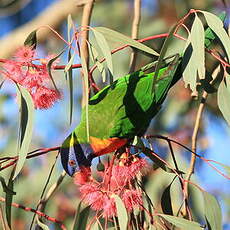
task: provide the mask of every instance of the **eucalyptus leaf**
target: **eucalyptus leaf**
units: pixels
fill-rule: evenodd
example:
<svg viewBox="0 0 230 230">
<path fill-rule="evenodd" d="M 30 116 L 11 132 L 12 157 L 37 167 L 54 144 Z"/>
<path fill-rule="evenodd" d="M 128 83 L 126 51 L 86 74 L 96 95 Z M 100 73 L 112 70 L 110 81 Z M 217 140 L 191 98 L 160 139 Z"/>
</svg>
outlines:
<svg viewBox="0 0 230 230">
<path fill-rule="evenodd" d="M 64 70 L 66 74 L 66 78 L 69 90 L 69 122 L 70 126 L 72 122 L 73 110 L 73 93 L 74 95 L 73 88 L 73 73 L 72 66 L 75 56 L 75 52 L 72 56 L 71 51 L 71 46 L 72 42 L 71 35 L 71 31 L 74 26 L 74 24 L 71 16 L 69 13 L 67 20 L 67 31 L 68 43 L 70 44 L 68 48 L 68 61 L 67 65 L 66 65 Z"/>
<path fill-rule="evenodd" d="M 209 230 L 222 230 L 222 216 L 220 206 L 217 201 L 215 197 L 207 192 L 205 191 L 203 191 L 204 208 L 206 220 L 207 222 L 208 227 L 209 225 Z"/>
<path fill-rule="evenodd" d="M 74 95 L 73 88 L 73 74 L 72 67 L 71 67 L 74 60 L 75 55 L 71 55 L 71 50 L 69 50 L 68 55 L 68 62 L 66 66 L 65 67 L 64 71 L 66 72 L 68 85 L 69 87 L 69 109 L 70 107 L 69 114 L 69 123 L 71 126 L 72 121 L 73 109 L 73 93 Z"/>
<path fill-rule="evenodd" d="M 106 76 L 105 69 L 103 63 L 100 62 L 98 58 L 99 56 L 99 55 L 95 47 L 90 43 L 88 43 L 89 53 L 91 58 L 93 62 L 94 63 L 95 63 L 99 72 L 101 73 L 102 77 L 102 81 L 105 82 L 106 80 Z"/>
<path fill-rule="evenodd" d="M 197 76 L 197 73 L 201 79 L 204 79 L 205 75 L 204 51 L 204 31 L 203 26 L 200 20 L 196 15 L 191 29 L 191 33 L 189 33 L 189 36 L 186 43 L 182 64 L 184 70 L 183 73 L 183 78 L 185 82 L 185 85 L 187 88 L 188 84 L 193 92 L 197 91 L 196 90 Z"/>
<path fill-rule="evenodd" d="M 108 68 L 112 76 L 113 76 L 113 70 L 112 55 L 108 44 L 103 34 L 94 29 L 92 29 L 93 32 L 98 45 L 100 48 L 106 60 Z"/>
<path fill-rule="evenodd" d="M 163 213 L 169 215 L 173 215 L 173 211 L 172 206 L 171 196 L 170 192 L 171 186 L 174 181 L 176 177 L 174 177 L 173 181 L 167 186 L 163 192 L 162 196 L 161 197 L 161 205 Z"/>
<path fill-rule="evenodd" d="M 48 73 L 50 77 L 56 91 L 58 91 L 58 90 L 52 75 L 51 70 L 52 65 L 54 62 L 56 60 L 63 54 L 64 50 L 61 52 L 53 58 L 48 61 L 47 66 Z"/>
<path fill-rule="evenodd" d="M 11 229 L 11 213 L 12 205 L 13 195 L 15 195 L 11 192 L 9 193 L 7 192 L 5 196 L 5 208 L 7 223 L 10 229 Z M 13 191 L 14 187 L 14 180 L 12 178 L 14 174 L 15 168 L 13 168 L 13 169 L 10 176 L 7 186 L 7 188 L 11 191 Z"/>
<path fill-rule="evenodd" d="M 158 58 L 156 68 L 154 74 L 153 80 L 153 84 L 152 88 L 153 92 L 154 92 L 156 80 L 158 76 L 160 69 L 161 67 L 162 69 L 162 65 L 163 63 L 164 57 L 166 53 L 170 43 L 172 40 L 175 29 L 177 25 L 174 25 L 170 30 L 168 37 L 166 38 L 160 52 L 160 54 Z"/>
<path fill-rule="evenodd" d="M 161 214 L 158 215 L 162 217 L 166 220 L 172 224 L 184 230 L 186 229 L 187 230 L 200 230 L 205 229 L 201 227 L 199 223 L 192 221 L 187 220 L 183 218 L 169 215 Z"/>
<path fill-rule="evenodd" d="M 216 38 L 216 37 L 212 30 L 208 27 L 205 31 L 205 47 L 209 49 L 212 43 Z M 224 21 L 226 17 L 227 13 L 226 15 L 226 12 L 222 12 L 218 17 L 219 17 L 221 21 Z"/>
<path fill-rule="evenodd" d="M 191 44 L 193 48 L 194 56 L 196 59 L 197 69 L 199 78 L 202 79 L 206 78 L 205 77 L 205 62 L 204 37 L 204 30 L 203 25 L 201 21 L 197 15 L 196 14 L 191 30 Z"/>
<path fill-rule="evenodd" d="M 20 103 L 19 107 L 20 111 L 20 120 L 19 145 L 18 160 L 17 162 L 13 179 L 15 179 L 17 175 L 18 175 L 22 168 L 26 159 L 32 137 L 33 130 L 34 112 L 34 106 L 32 98 L 29 92 L 23 87 L 17 84 L 17 94 L 20 99 L 19 101 Z"/>
<path fill-rule="evenodd" d="M 0 181 L 2 185 L 3 191 L 6 193 L 8 193 L 12 195 L 16 195 L 16 192 L 15 192 L 9 188 L 6 184 L 5 180 L 1 175 L 0 177 Z"/>
<path fill-rule="evenodd" d="M 230 59 L 230 39 L 227 33 L 224 28 L 224 26 L 222 20 L 215 15 L 206 11 L 199 11 L 202 12 L 206 20 L 208 25 L 212 31 L 213 31 L 220 40 L 224 48 L 228 58 L 229 61 Z"/>
<path fill-rule="evenodd" d="M 86 121 L 87 138 L 88 142 L 89 140 L 89 123 L 88 110 L 89 92 L 88 94 L 89 90 L 89 80 L 88 82 L 89 77 L 86 61 L 84 55 L 83 57 L 83 53 L 81 49 L 81 60 L 83 76 L 84 81 L 84 85 L 83 102 L 83 106 L 85 107 Z"/>
<path fill-rule="evenodd" d="M 68 38 L 68 42 L 70 43 L 71 38 L 70 34 L 71 36 L 71 30 L 74 26 L 74 23 L 72 19 L 71 14 L 69 14 L 67 18 L 67 28 L 68 34 L 67 32 Z"/>
<path fill-rule="evenodd" d="M 74 223 L 72 229 L 73 230 L 85 230 L 87 225 L 88 218 L 90 213 L 90 206 L 88 206 L 83 209 L 82 209 L 81 205 L 83 204 L 80 202 L 76 211 L 76 213 Z"/>
<path fill-rule="evenodd" d="M 115 201 L 116 205 L 117 211 L 118 220 L 120 228 L 120 229 L 124 230 L 127 229 L 128 222 L 128 218 L 127 211 L 123 202 L 119 196 L 115 195 L 114 196 Z"/>
<path fill-rule="evenodd" d="M 25 46 L 29 46 L 33 48 L 34 49 L 36 48 L 37 42 L 37 38 L 36 34 L 37 30 L 35 30 L 31 32 L 26 39 L 24 43 Z"/>
<path fill-rule="evenodd" d="M 225 84 L 224 80 L 223 79 L 219 86 L 218 90 L 217 99 L 219 108 L 223 115 L 225 119 L 228 123 L 230 126 L 230 108 L 229 104 L 230 96 L 230 84 Z"/>
<path fill-rule="evenodd" d="M 103 34 L 106 38 L 114 41 L 119 42 L 125 45 L 129 45 L 130 46 L 138 49 L 142 51 L 155 56 L 159 56 L 159 55 L 156 51 L 145 45 L 136 41 L 125 35 L 111 29 L 103 27 L 96 27 L 93 29 Z"/>
</svg>

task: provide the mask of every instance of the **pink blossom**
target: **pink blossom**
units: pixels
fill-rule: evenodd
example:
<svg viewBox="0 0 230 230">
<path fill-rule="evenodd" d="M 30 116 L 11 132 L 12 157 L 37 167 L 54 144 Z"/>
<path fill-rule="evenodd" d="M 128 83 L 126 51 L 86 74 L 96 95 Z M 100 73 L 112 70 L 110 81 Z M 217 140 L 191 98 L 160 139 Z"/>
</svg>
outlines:
<svg viewBox="0 0 230 230">
<path fill-rule="evenodd" d="M 116 207 L 114 198 L 112 197 L 112 193 L 111 193 L 108 191 L 103 191 L 103 190 L 100 186 L 100 184 L 96 184 L 95 182 L 91 182 L 81 186 L 80 189 L 80 193 L 82 194 L 82 198 L 85 203 L 91 206 L 92 209 L 96 211 L 103 211 L 103 216 L 106 217 L 110 217 L 114 215 L 116 215 Z"/>
<path fill-rule="evenodd" d="M 42 109 L 47 109 L 51 107 L 56 101 L 61 99 L 61 94 L 57 91 L 53 89 L 48 88 L 43 86 L 39 87 L 35 92 L 36 93 L 31 93 L 34 101 L 35 107 L 35 108 Z"/>
<path fill-rule="evenodd" d="M 21 47 L 15 52 L 14 57 L 17 61 L 24 62 L 31 62 L 33 59 L 35 55 L 35 50 L 31 48 L 33 47 L 28 46 L 23 46 Z"/>
<path fill-rule="evenodd" d="M 3 75 L 9 79 L 19 83 L 23 80 L 24 76 L 21 72 L 21 64 L 14 61 L 8 60 L 2 65 L 2 66 L 4 70 L 2 72 Z"/>
<path fill-rule="evenodd" d="M 145 159 L 142 158 L 132 157 L 131 161 L 128 157 L 126 160 L 122 159 L 122 164 L 116 165 L 114 165 L 112 169 L 112 173 L 111 184 L 116 187 L 119 186 L 125 186 L 126 183 L 132 179 L 139 175 L 144 175 L 146 172 L 148 168 L 148 165 Z"/>
<path fill-rule="evenodd" d="M 137 158 L 136 156 L 132 162 L 129 167 L 129 173 L 131 177 L 136 176 L 138 172 L 139 173 L 143 175 L 144 175 L 148 172 L 149 168 L 147 161 L 143 158 Z"/>
<path fill-rule="evenodd" d="M 104 200 L 104 204 L 103 211 L 104 209 L 103 215 L 104 217 L 108 217 L 117 216 L 117 211 L 114 196 L 113 198 L 113 194 L 112 193 L 110 197 L 106 196 Z"/>
<path fill-rule="evenodd" d="M 37 68 L 30 67 L 26 74 L 26 76 L 21 83 L 21 84 L 27 88 L 31 88 L 29 89 L 35 88 L 33 87 L 39 88 L 43 86 L 48 85 L 50 78 L 47 71 L 43 71 L 41 68 L 37 69 Z"/>
<path fill-rule="evenodd" d="M 3 76 L 19 84 L 28 89 L 32 97 L 34 102 L 35 108 L 40 109 L 47 109 L 51 107 L 57 101 L 61 99 L 61 95 L 60 92 L 54 89 L 50 88 L 50 86 L 52 83 L 46 66 L 51 57 L 50 56 L 43 59 L 36 58 L 36 52 L 31 47 L 27 46 L 22 46 L 24 47 L 19 48 L 14 55 L 14 60 L 7 60 L 2 66 L 3 70 L 0 70 Z M 40 64 L 34 63 L 32 62 L 36 60 L 38 61 L 40 60 Z"/>
<path fill-rule="evenodd" d="M 102 211 L 103 216 L 107 218 L 108 217 L 116 216 L 117 215 L 115 202 L 114 195 L 118 195 L 122 200 L 128 212 L 132 212 L 134 208 L 142 209 L 143 206 L 142 195 L 141 191 L 137 190 L 135 186 L 134 180 L 136 176 L 142 176 L 143 167 L 147 167 L 148 165 L 145 159 L 133 156 L 128 154 L 127 156 L 117 161 L 112 165 L 107 167 L 104 172 L 97 173 L 102 177 L 102 181 L 100 183 L 91 177 L 90 181 L 80 184 L 80 191 L 82 200 L 88 205 L 90 205 L 93 210 L 98 211 Z"/>
<path fill-rule="evenodd" d="M 140 191 L 133 189 L 128 189 L 124 190 L 122 197 L 123 203 L 124 201 L 125 206 L 128 211 L 132 211 L 135 208 L 141 208 L 143 205 L 142 195 Z"/>
</svg>

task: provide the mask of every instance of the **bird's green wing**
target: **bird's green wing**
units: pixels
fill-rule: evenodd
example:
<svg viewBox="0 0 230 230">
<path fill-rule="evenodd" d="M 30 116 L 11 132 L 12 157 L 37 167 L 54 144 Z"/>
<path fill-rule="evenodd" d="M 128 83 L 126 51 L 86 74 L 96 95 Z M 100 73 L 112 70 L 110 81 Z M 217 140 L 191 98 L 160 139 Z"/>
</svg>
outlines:
<svg viewBox="0 0 230 230">
<path fill-rule="evenodd" d="M 158 111 L 160 106 L 159 101 L 165 96 L 164 87 L 168 91 L 171 81 L 173 77 L 171 73 L 171 77 L 165 76 L 169 69 L 166 67 L 160 70 L 156 86 L 158 94 L 152 96 L 152 82 L 154 73 L 146 74 L 142 71 L 138 71 L 121 78 L 116 81 L 110 86 L 106 87 L 90 99 L 88 108 L 89 128 L 89 136 L 105 139 L 113 137 L 127 138 L 131 138 L 138 134 L 142 134 L 147 128 L 154 114 Z M 83 109 L 81 122 L 75 131 L 80 143 L 86 143 L 86 135 L 87 137 L 86 128 L 86 113 Z"/>
</svg>

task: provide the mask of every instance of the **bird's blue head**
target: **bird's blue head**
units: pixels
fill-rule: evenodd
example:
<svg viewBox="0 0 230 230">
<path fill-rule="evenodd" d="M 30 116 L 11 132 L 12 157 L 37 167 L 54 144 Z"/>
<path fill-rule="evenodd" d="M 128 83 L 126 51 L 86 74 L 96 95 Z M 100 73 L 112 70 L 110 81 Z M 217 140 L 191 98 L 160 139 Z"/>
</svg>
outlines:
<svg viewBox="0 0 230 230">
<path fill-rule="evenodd" d="M 64 169 L 68 175 L 72 176 L 77 172 L 78 172 L 83 168 L 89 168 L 91 165 L 92 160 L 94 157 L 93 151 L 90 145 L 91 144 L 81 144 L 78 142 L 76 134 L 73 131 L 73 133 L 69 135 L 67 139 L 64 142 L 60 150 L 61 158 L 61 162 Z"/>
</svg>

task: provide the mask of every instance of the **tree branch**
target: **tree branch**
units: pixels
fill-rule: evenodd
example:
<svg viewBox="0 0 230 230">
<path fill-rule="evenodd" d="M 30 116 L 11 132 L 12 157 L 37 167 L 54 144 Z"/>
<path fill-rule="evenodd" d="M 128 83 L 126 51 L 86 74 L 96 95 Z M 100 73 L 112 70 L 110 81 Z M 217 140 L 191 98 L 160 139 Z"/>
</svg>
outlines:
<svg viewBox="0 0 230 230">
<path fill-rule="evenodd" d="M 201 120 L 202 116 L 202 114 L 204 110 L 205 103 L 208 95 L 208 93 L 204 91 L 202 97 L 199 107 L 197 112 L 196 119 L 193 131 L 192 138 L 192 152 L 196 152 L 197 144 L 197 138 L 199 130 Z M 196 154 L 192 153 L 191 159 L 190 161 L 190 165 L 187 173 L 186 180 L 186 181 L 190 181 L 191 177 L 194 172 L 195 165 L 196 161 Z M 185 182 L 184 189 L 185 194 L 185 198 L 188 199 L 188 182 Z M 188 215 L 187 210 L 185 207 L 185 216 L 187 216 Z"/>
<path fill-rule="evenodd" d="M 141 0 L 134 0 L 134 16 L 132 26 L 132 36 L 131 34 L 132 39 L 138 39 L 139 30 L 139 26 L 141 18 Z M 130 63 L 130 68 L 129 73 L 134 72 L 136 64 L 137 53 L 135 49 L 133 49 L 131 54 Z"/>
<path fill-rule="evenodd" d="M 88 27 L 90 24 L 91 17 L 94 3 L 94 0 L 89 0 L 88 2 L 84 4 L 82 17 L 81 28 L 81 45 L 80 49 L 81 57 L 85 59 L 84 60 L 86 64 L 87 72 L 90 72 L 88 71 L 89 67 L 89 56 L 88 45 L 87 43 L 89 34 Z M 83 79 L 82 84 L 83 88 L 82 93 L 83 91 L 82 100 L 82 106 L 84 106 L 86 101 L 88 101 L 88 93 L 90 93 L 86 90 L 84 90 L 89 88 L 85 85 L 87 81 L 87 79 L 85 82 Z M 90 82 L 90 76 L 88 75 L 88 82 Z M 83 71 L 82 74 L 82 78 L 87 77 L 83 75 Z"/>
</svg>

